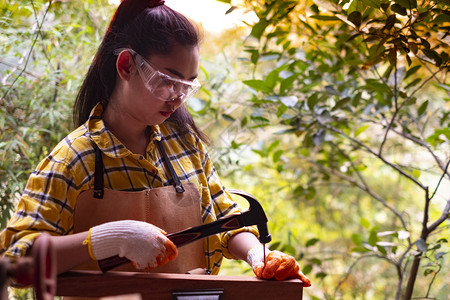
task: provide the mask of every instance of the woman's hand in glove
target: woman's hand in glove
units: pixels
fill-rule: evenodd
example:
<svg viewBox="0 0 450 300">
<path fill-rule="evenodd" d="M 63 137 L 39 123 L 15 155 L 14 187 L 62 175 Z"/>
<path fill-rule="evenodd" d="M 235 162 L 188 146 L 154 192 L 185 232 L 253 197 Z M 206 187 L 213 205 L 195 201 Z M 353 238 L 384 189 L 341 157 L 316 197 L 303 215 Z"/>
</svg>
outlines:
<svg viewBox="0 0 450 300">
<path fill-rule="evenodd" d="M 267 256 L 266 257 L 266 263 L 264 266 L 264 256 L 262 247 L 258 246 L 253 248 L 249 251 L 247 260 L 252 267 L 255 274 L 258 278 L 281 280 L 295 278 L 300 279 L 306 288 L 312 285 L 310 279 L 305 276 L 300 269 L 300 266 L 293 257 L 282 252 L 278 251 L 270 251 L 266 249 Z"/>
<path fill-rule="evenodd" d="M 91 228 L 86 242 L 89 246 L 89 251 L 92 259 L 99 260 L 111 257 L 117 255 L 128 258 L 138 270 L 142 270 L 155 268 L 168 262 L 176 258 L 177 254 L 177 248 L 165 235 L 163 230 L 151 224 L 145 222 L 130 220 L 124 220 L 105 223 Z"/>
</svg>

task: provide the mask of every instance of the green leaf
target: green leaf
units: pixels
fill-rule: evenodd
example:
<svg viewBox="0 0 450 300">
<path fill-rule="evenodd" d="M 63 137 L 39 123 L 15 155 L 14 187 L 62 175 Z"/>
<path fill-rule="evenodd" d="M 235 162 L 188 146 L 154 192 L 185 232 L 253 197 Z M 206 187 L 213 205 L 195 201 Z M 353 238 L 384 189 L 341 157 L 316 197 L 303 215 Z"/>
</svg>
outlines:
<svg viewBox="0 0 450 300">
<path fill-rule="evenodd" d="M 370 222 L 366 219 L 362 217 L 360 220 L 360 224 L 364 227 L 366 228 L 370 228 Z"/>
<path fill-rule="evenodd" d="M 352 0 L 350 4 L 347 11 L 347 12 L 349 16 L 352 12 L 357 11 L 361 13 L 363 13 L 366 7 L 365 6 L 362 1 L 356 0 Z"/>
<path fill-rule="evenodd" d="M 227 114 L 222 114 L 222 116 L 225 120 L 233 122 L 234 120 L 235 122 L 235 117 L 234 119 L 231 115 Z"/>
<path fill-rule="evenodd" d="M 393 47 L 388 53 L 387 57 L 389 61 L 392 66 L 396 66 L 397 64 L 397 53 L 395 49 Z"/>
<path fill-rule="evenodd" d="M 318 96 L 318 94 L 317 93 L 313 93 L 307 100 L 307 104 L 309 109 L 312 111 L 313 111 L 315 106 L 318 102 L 319 101 Z"/>
<path fill-rule="evenodd" d="M 363 3 L 370 7 L 379 8 L 380 8 L 381 2 L 380 0 L 362 0 Z"/>
<path fill-rule="evenodd" d="M 433 273 L 434 272 L 433 269 L 425 269 L 424 272 L 424 276 L 428 276 L 428 275 Z"/>
<path fill-rule="evenodd" d="M 327 275 L 328 274 L 324 272 L 320 272 L 315 275 L 317 279 L 318 278 L 321 279 L 326 277 Z"/>
<path fill-rule="evenodd" d="M 441 14 L 437 16 L 436 17 L 433 21 L 435 23 L 441 23 L 450 22 L 450 15 L 448 14 Z"/>
<path fill-rule="evenodd" d="M 368 128 L 371 126 L 369 125 L 364 125 L 360 127 L 355 131 L 354 136 L 355 137 L 359 136 L 362 133 Z"/>
<path fill-rule="evenodd" d="M 345 97 L 347 98 L 340 99 L 332 109 L 334 111 L 341 108 L 345 106 L 349 103 L 351 99 L 350 97 Z"/>
<path fill-rule="evenodd" d="M 312 265 L 311 265 L 307 264 L 309 265 L 304 266 L 302 271 L 305 275 L 309 274 L 312 270 L 313 266 L 312 268 Z"/>
<path fill-rule="evenodd" d="M 412 42 L 408 42 L 408 46 L 409 50 L 415 54 L 419 53 L 418 52 L 418 48 L 419 50 L 417 43 Z"/>
<path fill-rule="evenodd" d="M 427 49 L 422 49 L 422 52 L 429 58 L 433 60 L 434 60 L 436 65 L 439 66 L 442 64 L 442 59 L 436 51 Z"/>
<path fill-rule="evenodd" d="M 231 142 L 231 148 L 234 149 L 238 149 L 239 148 L 241 144 L 236 143 L 234 140 Z"/>
<path fill-rule="evenodd" d="M 248 117 L 246 116 L 242 118 L 240 123 L 241 127 L 245 127 L 247 125 L 248 121 Z"/>
<path fill-rule="evenodd" d="M 412 9 L 417 7 L 417 1 L 415 0 L 394 0 L 394 2 L 407 9 Z"/>
<path fill-rule="evenodd" d="M 314 15 L 310 16 L 311 18 L 319 20 L 328 21 L 336 21 L 340 20 L 339 18 L 335 16 L 321 15 Z"/>
<path fill-rule="evenodd" d="M 421 172 L 418 170 L 414 169 L 412 172 L 413 174 L 416 178 L 420 178 Z"/>
<path fill-rule="evenodd" d="M 391 10 L 403 16 L 406 16 L 407 15 L 407 11 L 406 8 L 403 7 L 398 4 L 395 4 L 391 5 Z"/>
<path fill-rule="evenodd" d="M 295 248 L 291 245 L 287 244 L 284 244 L 281 249 L 281 251 L 292 256 L 296 256 L 296 252 Z"/>
<path fill-rule="evenodd" d="M 276 114 L 279 119 L 285 112 L 286 112 L 288 108 L 287 106 L 282 104 L 282 105 L 279 106 L 277 110 L 277 113 Z"/>
<path fill-rule="evenodd" d="M 360 246 L 353 248 L 352 248 L 351 252 L 365 253 L 371 251 L 365 247 L 361 245 L 362 246 Z"/>
<path fill-rule="evenodd" d="M 386 256 L 387 254 L 387 252 L 385 248 L 381 246 L 377 245 L 376 246 L 379 252 L 383 253 L 382 254 Z"/>
<path fill-rule="evenodd" d="M 353 11 L 353 12 L 349 14 L 348 19 L 351 22 L 358 28 L 361 26 L 362 22 L 362 16 L 360 12 L 358 11 Z"/>
<path fill-rule="evenodd" d="M 361 239 L 360 235 L 355 233 L 356 234 L 352 234 L 351 238 L 353 242 L 355 245 L 360 246 L 361 244 Z"/>
<path fill-rule="evenodd" d="M 311 238 L 313 239 L 308 240 L 305 245 L 307 247 L 309 247 L 314 245 L 320 240 L 316 238 Z"/>
<path fill-rule="evenodd" d="M 269 247 L 270 250 L 278 250 L 280 246 L 281 242 L 279 241 L 275 241 L 277 242 L 272 242 Z"/>
<path fill-rule="evenodd" d="M 275 163 L 279 161 L 284 151 L 283 150 L 280 150 L 276 151 L 273 155 L 273 162 Z"/>
<path fill-rule="evenodd" d="M 405 59 L 406 57 L 408 65 L 409 67 L 412 63 L 412 61 L 409 55 L 407 54 L 405 54 Z"/>
<path fill-rule="evenodd" d="M 385 24 L 384 29 L 389 30 L 395 25 L 397 19 L 395 15 L 396 14 L 391 14 L 393 15 L 389 15 L 386 20 Z"/>
<path fill-rule="evenodd" d="M 258 23 L 254 25 L 251 31 L 250 35 L 258 39 L 260 39 L 268 25 L 270 24 L 270 22 L 264 19 L 260 19 L 260 20 Z"/>
<path fill-rule="evenodd" d="M 427 250 L 427 245 L 423 239 L 419 239 L 416 243 L 416 245 L 419 251 L 422 252 L 426 252 Z"/>
<path fill-rule="evenodd" d="M 266 85 L 265 81 L 261 80 L 256 80 L 247 80 L 243 81 L 243 83 L 252 88 L 258 91 L 261 91 L 267 93 L 271 93 L 272 91 L 272 89 L 268 86 Z"/>
<path fill-rule="evenodd" d="M 368 241 L 369 245 L 374 246 L 376 246 L 377 241 L 378 243 L 378 239 L 377 232 L 375 230 L 371 230 L 369 235 L 369 239 Z"/>
<path fill-rule="evenodd" d="M 448 139 L 446 140 L 450 140 L 450 128 L 442 128 L 440 129 L 435 129 L 434 132 L 435 135 L 443 135 Z"/>
<path fill-rule="evenodd" d="M 275 86 L 279 77 L 279 71 L 280 70 L 276 69 L 272 71 L 265 77 L 265 80 L 264 80 L 267 86 L 268 86 L 272 91 Z"/>
<path fill-rule="evenodd" d="M 424 38 L 420 38 L 421 43 L 426 49 L 430 49 L 431 47 L 430 43 L 425 39 Z"/>
<path fill-rule="evenodd" d="M 417 72 L 420 68 L 422 66 L 418 65 L 415 65 L 417 66 L 414 66 L 408 69 L 404 78 L 405 79 Z"/>
<path fill-rule="evenodd" d="M 382 10 L 386 12 L 390 5 L 390 2 L 382 2 L 380 5 L 380 6 L 382 9 Z"/>
<path fill-rule="evenodd" d="M 370 54 L 369 60 L 374 61 L 375 61 L 382 55 L 385 50 L 385 46 L 382 44 L 375 44 L 369 48 L 369 56 Z"/>
<path fill-rule="evenodd" d="M 314 198 L 316 194 L 316 189 L 314 187 L 310 186 L 306 189 L 306 191 L 305 195 L 304 195 L 307 200 L 309 200 L 314 199 Z"/>
<path fill-rule="evenodd" d="M 405 89 L 408 89 L 416 85 L 421 82 L 421 78 L 417 78 L 415 79 L 406 86 Z"/>
<path fill-rule="evenodd" d="M 269 121 L 268 119 L 261 116 L 250 116 L 250 120 L 251 119 L 256 122 L 259 123 L 266 123 L 266 124 L 270 123 L 270 119 Z"/>
<path fill-rule="evenodd" d="M 250 61 L 254 64 L 256 64 L 258 62 L 259 56 L 259 51 L 254 49 L 247 49 L 243 51 L 250 53 L 251 54 L 250 57 Z"/>
<path fill-rule="evenodd" d="M 420 117 L 424 115 L 426 113 L 429 102 L 427 99 L 424 103 L 422 103 L 418 110 L 418 116 Z"/>
<path fill-rule="evenodd" d="M 279 146 L 281 142 L 279 141 L 281 140 L 276 139 L 278 140 L 273 141 L 267 148 L 267 152 L 269 153 L 271 152 Z"/>
<path fill-rule="evenodd" d="M 322 261 L 320 259 L 316 258 L 312 258 L 311 260 L 310 258 L 310 262 L 315 265 L 319 265 L 318 266 L 322 265 Z"/>
<path fill-rule="evenodd" d="M 252 149 L 252 153 L 253 152 L 259 155 L 260 157 L 265 158 L 267 155 L 267 153 L 263 151 L 254 149 Z"/>
<path fill-rule="evenodd" d="M 293 75 L 288 77 L 289 78 L 283 79 L 281 80 L 280 85 L 280 93 L 284 93 L 287 91 L 291 90 L 293 86 L 293 82 L 298 78 L 298 75 L 296 74 Z"/>
</svg>

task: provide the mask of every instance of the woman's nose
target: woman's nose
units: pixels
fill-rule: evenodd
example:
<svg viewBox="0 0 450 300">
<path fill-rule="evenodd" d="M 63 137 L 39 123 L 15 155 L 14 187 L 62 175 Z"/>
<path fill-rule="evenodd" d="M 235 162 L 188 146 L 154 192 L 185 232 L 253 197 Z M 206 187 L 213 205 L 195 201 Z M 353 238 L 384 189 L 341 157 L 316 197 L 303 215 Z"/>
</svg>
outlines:
<svg viewBox="0 0 450 300">
<path fill-rule="evenodd" d="M 185 95 L 183 94 L 179 95 L 175 95 L 168 101 L 167 101 L 170 105 L 177 106 L 183 103 L 183 101 L 185 97 Z"/>
</svg>

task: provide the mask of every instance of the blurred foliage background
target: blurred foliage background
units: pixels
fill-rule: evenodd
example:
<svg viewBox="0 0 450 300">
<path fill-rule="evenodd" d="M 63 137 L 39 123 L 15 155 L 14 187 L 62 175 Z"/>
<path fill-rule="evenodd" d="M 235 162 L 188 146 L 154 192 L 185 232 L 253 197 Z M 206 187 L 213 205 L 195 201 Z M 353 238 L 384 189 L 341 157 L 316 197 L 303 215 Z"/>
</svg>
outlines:
<svg viewBox="0 0 450 300">
<path fill-rule="evenodd" d="M 295 255 L 314 285 L 304 291 L 304 299 L 447 299 L 450 287 L 448 263 L 449 256 L 450 162 L 450 86 L 448 76 L 449 64 L 450 24 L 449 1 L 383 0 L 243 1 L 219 1 L 228 4 L 228 14 L 239 12 L 252 13 L 257 21 L 219 33 L 205 32 L 201 50 L 201 92 L 187 104 L 199 124 L 210 137 L 212 156 L 226 186 L 245 190 L 255 195 L 265 207 L 273 240 L 269 247 Z M 106 0 L 54 1 L 1 1 L 0 8 L 0 83 L 0 216 L 3 229 L 16 204 L 28 176 L 40 160 L 72 129 L 71 109 L 78 88 L 116 6 Z M 251 269 L 243 262 L 225 261 L 222 274 L 251 274 Z M 11 297 L 28 298 L 30 293 L 15 291 Z"/>
</svg>

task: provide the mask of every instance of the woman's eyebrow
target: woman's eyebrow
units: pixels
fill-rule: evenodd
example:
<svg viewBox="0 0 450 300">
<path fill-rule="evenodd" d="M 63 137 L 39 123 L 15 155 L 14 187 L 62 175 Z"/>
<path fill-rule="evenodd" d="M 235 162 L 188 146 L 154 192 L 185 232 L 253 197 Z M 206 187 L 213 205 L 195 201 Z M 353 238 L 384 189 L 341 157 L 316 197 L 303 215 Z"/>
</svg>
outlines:
<svg viewBox="0 0 450 300">
<path fill-rule="evenodd" d="M 197 78 L 197 75 L 192 76 L 191 78 L 185 79 L 183 75 L 179 72 L 171 68 L 164 68 L 168 71 L 174 75 L 179 77 L 179 78 L 192 81 L 193 80 Z"/>
</svg>

